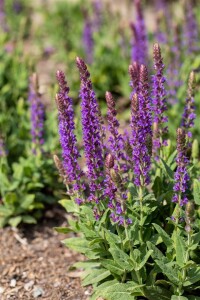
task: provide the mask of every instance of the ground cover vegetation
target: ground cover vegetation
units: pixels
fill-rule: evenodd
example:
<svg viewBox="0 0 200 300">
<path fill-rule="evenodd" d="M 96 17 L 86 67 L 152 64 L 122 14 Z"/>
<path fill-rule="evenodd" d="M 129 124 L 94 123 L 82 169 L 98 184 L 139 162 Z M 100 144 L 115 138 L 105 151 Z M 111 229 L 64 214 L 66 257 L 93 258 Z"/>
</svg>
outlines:
<svg viewBox="0 0 200 300">
<path fill-rule="evenodd" d="M 131 22 L 120 23 L 120 15 L 113 14 L 112 9 L 99 1 L 83 3 L 79 1 L 72 3 L 59 2 L 51 7 L 45 2 L 35 10 L 36 17 L 42 16 L 43 31 L 33 24 L 32 14 L 35 8 L 25 1 L 9 1 L 1 7 L 1 62 L 2 66 L 0 80 L 0 131 L 1 181 L 0 225 L 16 226 L 20 223 L 35 223 L 42 215 L 42 210 L 56 202 L 64 194 L 60 203 L 66 210 L 68 226 L 55 228 L 58 232 L 72 235 L 63 241 L 67 247 L 85 255 L 87 260 L 77 263 L 72 267 L 84 270 L 82 279 L 83 286 L 93 285 L 93 293 L 90 299 L 102 299 L 200 300 L 199 228 L 200 222 L 200 203 L 199 124 L 200 96 L 199 85 L 200 45 L 199 14 L 200 6 L 194 1 L 185 1 L 181 7 L 179 2 L 156 0 L 151 4 L 136 0 L 129 4 L 134 13 Z M 53 61 L 49 92 L 52 98 L 57 89 L 55 100 L 46 103 L 40 87 L 40 75 L 35 74 L 40 60 Z M 33 57 L 25 51 L 25 46 L 34 40 L 38 54 Z M 55 83 L 55 69 L 58 87 Z M 67 187 L 64 192 L 62 182 Z"/>
</svg>

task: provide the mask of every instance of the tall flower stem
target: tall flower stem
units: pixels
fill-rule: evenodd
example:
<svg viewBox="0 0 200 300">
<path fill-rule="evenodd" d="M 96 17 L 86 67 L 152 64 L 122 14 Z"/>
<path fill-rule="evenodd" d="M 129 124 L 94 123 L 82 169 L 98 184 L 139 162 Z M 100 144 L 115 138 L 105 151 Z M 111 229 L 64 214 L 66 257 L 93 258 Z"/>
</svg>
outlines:
<svg viewBox="0 0 200 300">
<path fill-rule="evenodd" d="M 154 56 L 154 68 L 156 72 L 156 73 L 153 77 L 153 91 L 152 95 L 153 103 L 153 110 L 154 114 L 153 119 L 153 151 L 154 157 L 157 161 L 161 157 L 162 149 L 163 146 L 166 145 L 166 141 L 164 139 L 164 135 L 166 135 L 168 131 L 168 129 L 165 123 L 169 120 L 168 119 L 164 114 L 167 109 L 166 96 L 165 84 L 166 80 L 163 74 L 164 68 L 163 60 L 161 54 L 161 50 L 159 44 L 155 43 L 154 46 L 153 50 Z"/>
<path fill-rule="evenodd" d="M 102 177 L 104 173 L 103 172 L 104 163 L 103 156 L 103 146 L 101 136 L 101 128 L 100 115 L 99 108 L 95 93 L 93 89 L 92 83 L 90 78 L 90 74 L 85 63 L 81 58 L 77 57 L 76 61 L 77 65 L 80 75 L 81 82 L 80 97 L 82 101 L 81 104 L 82 119 L 83 137 L 84 150 L 86 161 L 87 169 L 87 176 L 90 181 L 89 185 L 90 189 L 90 195 L 89 200 L 94 202 L 99 203 L 99 196 L 102 189 L 103 182 Z"/>
<path fill-rule="evenodd" d="M 141 185 L 139 188 L 138 196 L 139 196 L 140 212 L 140 223 L 139 238 L 142 246 L 143 242 L 144 244 L 143 237 L 143 216 L 144 218 L 143 211 L 143 189 Z"/>
<path fill-rule="evenodd" d="M 65 180 L 68 184 L 72 184 L 73 190 L 75 193 L 81 189 L 80 179 L 83 174 L 79 165 L 78 160 L 80 156 L 79 151 L 77 147 L 77 141 L 75 133 L 74 114 L 72 103 L 72 99 L 69 96 L 69 88 L 65 79 L 65 75 L 62 71 L 58 70 L 56 74 L 59 85 L 59 91 L 56 96 L 56 102 L 58 110 L 59 130 L 61 149 L 62 147 L 62 155 L 63 161 L 62 165 L 64 170 L 65 176 Z"/>
</svg>

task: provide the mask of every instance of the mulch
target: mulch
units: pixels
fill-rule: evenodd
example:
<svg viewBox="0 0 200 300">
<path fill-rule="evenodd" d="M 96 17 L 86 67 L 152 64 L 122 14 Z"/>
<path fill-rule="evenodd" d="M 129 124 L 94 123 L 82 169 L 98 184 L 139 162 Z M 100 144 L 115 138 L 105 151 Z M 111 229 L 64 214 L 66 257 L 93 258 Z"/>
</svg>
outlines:
<svg viewBox="0 0 200 300">
<path fill-rule="evenodd" d="M 24 225 L 17 229 L 8 227 L 0 230 L 0 300 L 30 300 L 35 299 L 62 300 L 88 300 L 91 290 L 90 288 L 82 289 L 80 282 L 80 272 L 74 270 L 70 272 L 70 267 L 77 261 L 85 259 L 82 256 L 66 248 L 60 241 L 66 239 L 66 235 L 59 234 L 52 228 L 56 226 L 65 226 L 66 224 L 64 212 L 61 209 L 55 208 L 53 210 L 47 211 L 42 221 L 36 225 Z"/>
</svg>

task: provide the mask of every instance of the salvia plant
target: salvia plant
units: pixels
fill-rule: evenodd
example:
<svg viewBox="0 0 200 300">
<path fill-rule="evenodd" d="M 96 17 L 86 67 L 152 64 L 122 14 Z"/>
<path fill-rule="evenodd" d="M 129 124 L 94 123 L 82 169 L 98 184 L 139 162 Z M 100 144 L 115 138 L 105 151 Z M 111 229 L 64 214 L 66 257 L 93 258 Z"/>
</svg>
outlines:
<svg viewBox="0 0 200 300">
<path fill-rule="evenodd" d="M 13 84 L 15 77 L 5 65 L 6 73 L 2 68 L 1 89 L 0 137 L 0 227 L 7 225 L 16 226 L 22 223 L 35 223 L 42 216 L 42 212 L 46 207 L 55 203 L 58 195 L 59 185 L 60 185 L 56 179 L 56 169 L 49 153 L 55 150 L 57 143 L 53 146 L 49 146 L 50 142 L 53 141 L 50 126 L 46 124 L 43 100 L 39 91 L 38 76 L 34 74 L 30 77 L 29 86 L 25 74 L 18 72 L 17 76 L 20 81 L 21 86 Z M 21 61 L 21 71 L 27 68 Z M 17 72 L 16 63 L 10 66 Z M 26 81 L 22 82 L 25 77 Z M 11 90 L 10 86 L 14 87 Z M 51 135 L 51 140 L 48 139 Z"/>
<path fill-rule="evenodd" d="M 124 129 L 118 121 L 115 100 L 111 92 L 106 92 L 107 116 L 104 124 L 97 99 L 87 66 L 81 58 L 76 59 L 81 81 L 80 93 L 81 105 L 82 141 L 77 141 L 73 105 L 65 75 L 61 70 L 57 71 L 59 90 L 56 96 L 60 142 L 62 150 L 62 159 L 55 155 L 54 159 L 60 175 L 67 189 L 66 198 L 60 201 L 67 211 L 68 227 L 56 228 L 59 233 L 74 233 L 75 237 L 69 237 L 63 241 L 66 246 L 85 255 L 86 260 L 77 263 L 73 266 L 83 270 L 82 281 L 83 286 L 93 285 L 93 293 L 90 299 L 102 298 L 108 300 L 118 299 L 131 300 L 138 299 L 161 300 L 200 300 L 200 274 L 199 243 L 200 239 L 199 220 L 200 191 L 199 172 L 199 148 L 197 140 L 192 141 L 192 130 L 196 116 L 194 100 L 195 92 L 195 77 L 193 72 L 189 75 L 187 96 L 181 122 L 176 132 L 176 148 L 172 145 L 168 131 L 166 79 L 164 75 L 164 64 L 159 44 L 155 44 L 153 49 L 154 57 L 154 73 L 151 78 L 146 65 L 133 62 L 129 67 L 131 92 L 130 101 L 131 112 L 129 125 Z M 83 144 L 81 151 L 77 146 Z"/>
</svg>

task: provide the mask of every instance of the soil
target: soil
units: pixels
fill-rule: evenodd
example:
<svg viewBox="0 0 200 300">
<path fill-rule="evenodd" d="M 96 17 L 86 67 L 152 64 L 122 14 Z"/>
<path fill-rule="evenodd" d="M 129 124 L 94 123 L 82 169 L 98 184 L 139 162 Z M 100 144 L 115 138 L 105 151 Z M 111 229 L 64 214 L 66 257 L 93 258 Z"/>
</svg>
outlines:
<svg viewBox="0 0 200 300">
<path fill-rule="evenodd" d="M 52 227 L 66 225 L 64 213 L 61 209 L 56 208 L 46 212 L 45 217 L 41 222 L 36 225 L 24 225 L 18 229 L 8 227 L 0 230 L 0 300 L 22 300 L 37 299 L 60 300 L 87 300 L 91 292 L 90 288 L 83 289 L 80 284 L 80 271 L 70 271 L 70 267 L 78 260 L 83 260 L 84 258 L 76 253 L 66 248 L 60 241 L 67 237 L 66 235 L 58 234 Z"/>
</svg>

